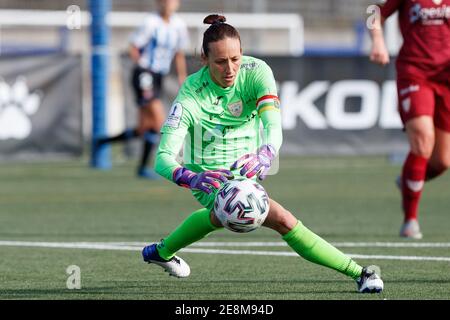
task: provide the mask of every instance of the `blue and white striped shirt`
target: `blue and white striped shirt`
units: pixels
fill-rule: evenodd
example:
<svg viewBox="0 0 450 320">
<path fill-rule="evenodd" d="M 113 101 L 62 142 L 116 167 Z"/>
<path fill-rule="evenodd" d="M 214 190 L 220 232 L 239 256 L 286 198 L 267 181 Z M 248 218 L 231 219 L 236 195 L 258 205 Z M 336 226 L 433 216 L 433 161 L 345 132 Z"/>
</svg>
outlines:
<svg viewBox="0 0 450 320">
<path fill-rule="evenodd" d="M 157 73 L 166 74 L 170 71 L 171 62 L 176 52 L 186 49 L 189 39 L 186 24 L 176 15 L 172 15 L 170 19 L 169 23 L 165 22 L 160 15 L 156 13 L 152 13 L 146 18 L 144 23 L 131 37 L 130 43 L 141 50 L 141 57 L 139 63 L 141 67 L 149 69 L 153 72 Z"/>
</svg>

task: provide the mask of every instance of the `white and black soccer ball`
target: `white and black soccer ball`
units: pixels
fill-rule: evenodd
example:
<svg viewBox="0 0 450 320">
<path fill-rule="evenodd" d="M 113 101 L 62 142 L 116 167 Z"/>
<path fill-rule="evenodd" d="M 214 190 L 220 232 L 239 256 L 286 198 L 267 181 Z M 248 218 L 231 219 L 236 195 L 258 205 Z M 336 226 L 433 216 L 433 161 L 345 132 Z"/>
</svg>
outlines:
<svg viewBox="0 0 450 320">
<path fill-rule="evenodd" d="M 270 205 L 268 196 L 264 188 L 255 181 L 247 179 L 238 179 L 234 180 L 230 180 L 223 184 L 221 188 L 217 192 L 214 204 L 214 211 L 216 216 L 221 222 L 224 227 L 232 231 L 242 233 L 253 231 L 262 225 L 268 214 Z"/>
</svg>

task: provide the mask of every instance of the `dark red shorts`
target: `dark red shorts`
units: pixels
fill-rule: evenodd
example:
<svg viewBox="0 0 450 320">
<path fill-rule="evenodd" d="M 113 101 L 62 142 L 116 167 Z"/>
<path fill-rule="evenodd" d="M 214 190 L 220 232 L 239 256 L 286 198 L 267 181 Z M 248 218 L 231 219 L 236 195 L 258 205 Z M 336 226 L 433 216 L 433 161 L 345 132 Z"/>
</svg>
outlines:
<svg viewBox="0 0 450 320">
<path fill-rule="evenodd" d="M 433 117 L 435 126 L 436 127 L 447 132 L 450 132 L 450 83 L 438 82 L 434 82 L 423 80 L 413 80 L 411 79 L 401 78 L 397 80 L 398 103 L 398 107 L 401 119 L 404 124 L 411 119 L 420 116 L 427 115 Z"/>
</svg>

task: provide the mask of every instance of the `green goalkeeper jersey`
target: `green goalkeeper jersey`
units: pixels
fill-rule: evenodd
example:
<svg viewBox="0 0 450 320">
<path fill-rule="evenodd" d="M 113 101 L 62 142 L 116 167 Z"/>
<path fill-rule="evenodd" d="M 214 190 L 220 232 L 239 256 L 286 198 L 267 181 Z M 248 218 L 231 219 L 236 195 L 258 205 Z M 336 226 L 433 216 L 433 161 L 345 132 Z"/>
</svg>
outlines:
<svg viewBox="0 0 450 320">
<path fill-rule="evenodd" d="M 221 87 L 214 83 L 210 76 L 209 67 L 204 67 L 188 77 L 182 86 L 173 104 L 161 131 L 162 135 L 156 159 L 155 168 L 158 173 L 171 181 L 174 170 L 182 165 L 188 169 L 197 172 L 222 168 L 229 169 L 230 165 L 241 156 L 248 153 L 254 153 L 261 144 L 271 144 L 278 153 L 282 141 L 281 120 L 276 85 L 272 71 L 268 65 L 262 60 L 247 56 L 243 56 L 241 65 L 233 86 L 225 88 Z M 182 163 L 178 162 L 177 157 L 183 145 Z"/>
</svg>

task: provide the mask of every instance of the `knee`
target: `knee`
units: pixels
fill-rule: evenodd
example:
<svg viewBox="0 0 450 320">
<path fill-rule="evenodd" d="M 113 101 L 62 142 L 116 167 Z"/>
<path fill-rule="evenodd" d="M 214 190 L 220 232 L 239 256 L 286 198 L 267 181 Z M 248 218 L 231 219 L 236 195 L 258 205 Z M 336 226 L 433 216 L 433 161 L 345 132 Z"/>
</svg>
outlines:
<svg viewBox="0 0 450 320">
<path fill-rule="evenodd" d="M 288 232 L 294 228 L 297 223 L 297 219 L 295 218 L 291 212 L 283 208 L 280 208 L 280 209 L 274 217 L 275 226 L 276 226 L 274 229 L 281 234 L 284 234 Z"/>
<path fill-rule="evenodd" d="M 448 154 L 443 154 L 438 156 L 436 160 L 435 158 L 432 164 L 434 169 L 439 171 L 442 172 L 450 168 L 450 153 Z"/>
<path fill-rule="evenodd" d="M 285 209 L 283 209 L 280 213 L 277 220 L 278 224 L 283 228 L 289 228 L 290 217 L 292 216 L 291 212 Z"/>
<path fill-rule="evenodd" d="M 157 128 L 158 131 L 163 125 L 165 121 L 165 114 L 162 112 L 160 112 L 155 115 L 155 125 Z"/>
<path fill-rule="evenodd" d="M 416 131 L 411 134 L 410 143 L 411 141 L 411 151 L 415 154 L 422 157 L 426 158 L 430 158 L 434 147 L 435 141 L 433 132 L 421 131 Z"/>
<path fill-rule="evenodd" d="M 160 111 L 157 111 L 155 107 L 155 110 L 149 118 L 149 128 L 150 126 L 152 130 L 159 131 L 162 127 L 165 121 L 165 116 L 164 112 Z"/>
</svg>

